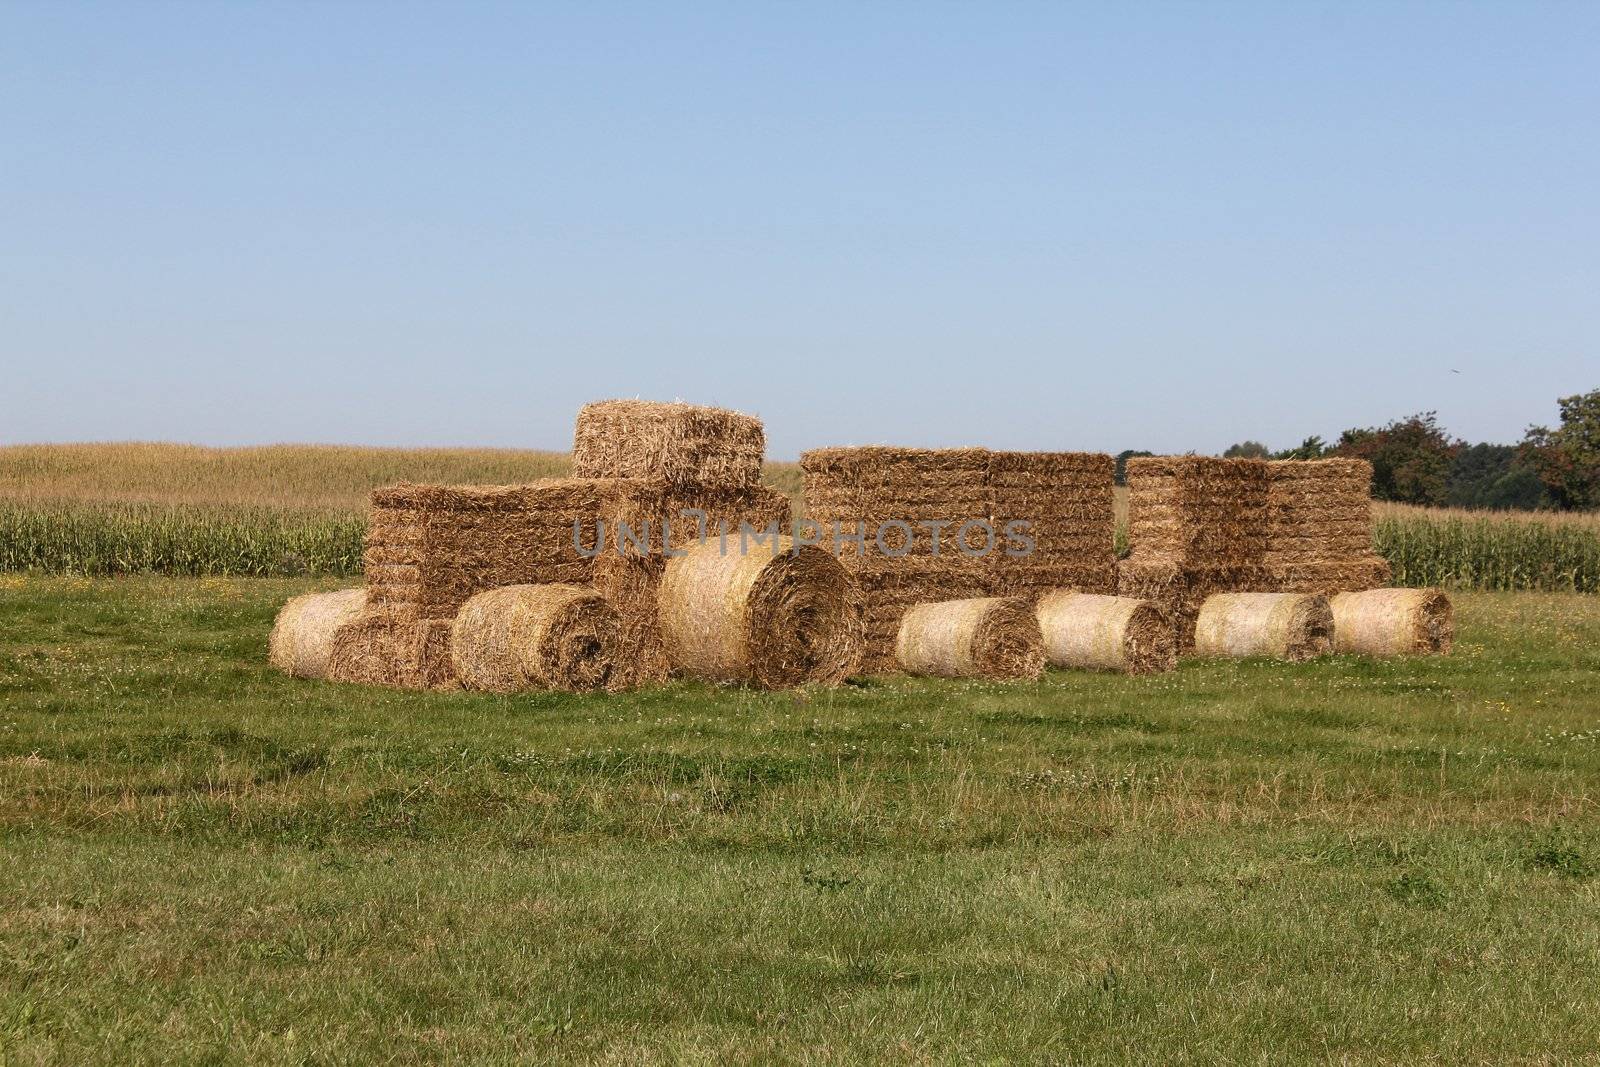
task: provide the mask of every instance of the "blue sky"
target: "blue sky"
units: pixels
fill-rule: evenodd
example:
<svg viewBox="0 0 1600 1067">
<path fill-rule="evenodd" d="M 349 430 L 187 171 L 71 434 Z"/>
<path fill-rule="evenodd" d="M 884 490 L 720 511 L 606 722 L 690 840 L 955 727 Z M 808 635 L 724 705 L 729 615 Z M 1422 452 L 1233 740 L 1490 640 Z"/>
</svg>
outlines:
<svg viewBox="0 0 1600 1067">
<path fill-rule="evenodd" d="M 824 444 L 872 443 L 1205 452 L 1249 436 L 1278 446 L 1427 409 L 1469 439 L 1514 440 L 1528 423 L 1554 421 L 1554 398 L 1600 385 L 1600 4 L 532 3 L 0 3 L 0 441 L 159 439 L 225 444 L 289 441 L 566 447 L 579 403 L 616 395 L 727 404 L 765 417 L 773 457 Z"/>
</svg>

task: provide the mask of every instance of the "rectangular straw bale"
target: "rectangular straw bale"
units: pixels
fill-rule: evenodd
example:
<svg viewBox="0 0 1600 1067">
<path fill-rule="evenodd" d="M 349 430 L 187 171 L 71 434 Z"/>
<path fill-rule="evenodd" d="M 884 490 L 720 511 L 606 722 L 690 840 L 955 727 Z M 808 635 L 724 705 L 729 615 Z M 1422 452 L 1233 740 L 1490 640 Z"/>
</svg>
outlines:
<svg viewBox="0 0 1600 1067">
<path fill-rule="evenodd" d="M 1331 594 L 1372 588 L 1388 584 L 1391 569 L 1373 547 L 1370 492 L 1371 468 L 1367 461 L 1340 458 L 1314 461 L 1275 461 L 1268 464 L 1270 479 L 1266 519 L 1267 537 L 1264 559 L 1277 591 Z"/>
<path fill-rule="evenodd" d="M 1130 556 L 1137 561 L 1213 567 L 1261 565 L 1266 547 L 1266 523 L 1269 471 L 1266 461 L 1217 459 L 1208 456 L 1136 457 L 1127 462 Z"/>
<path fill-rule="evenodd" d="M 1271 564 L 1267 569 L 1271 577 L 1270 586 L 1274 591 L 1322 594 L 1328 596 L 1343 592 L 1356 592 L 1388 586 L 1392 580 L 1392 568 L 1386 559 L 1376 556 L 1366 559 L 1359 559 L 1342 562 L 1323 562 Z"/>
<path fill-rule="evenodd" d="M 1038 595 L 1055 587 L 1076 588 L 1085 592 L 1108 593 L 1114 590 L 1114 460 L 1110 455 L 1089 453 L 995 452 L 990 454 L 989 514 L 1002 550 L 992 554 L 993 582 L 990 595 Z M 1007 554 L 1006 526 L 1015 522 L 1025 522 L 1035 548 L 1025 556 Z"/>
<path fill-rule="evenodd" d="M 760 532 L 776 525 L 779 534 L 788 534 L 792 504 L 786 494 L 762 485 L 740 486 L 683 486 L 657 479 L 610 479 L 597 482 L 601 492 L 601 515 L 607 532 L 606 553 L 664 555 L 667 549 L 681 550 L 695 543 L 703 536 L 715 541 L 725 529 L 731 544 L 738 546 L 741 522 Z M 631 536 L 622 536 L 624 523 Z"/>
<path fill-rule="evenodd" d="M 431 620 L 401 619 L 391 614 L 368 612 L 335 630 L 329 659 L 328 676 L 331 680 L 397 688 L 442 690 L 459 688 L 449 650 L 450 620 Z"/>
<path fill-rule="evenodd" d="M 572 479 L 552 479 L 519 486 L 458 486 L 402 485 L 378 490 L 373 493 L 363 557 L 371 609 L 409 619 L 448 619 L 473 593 L 507 584 L 586 581 L 592 566 L 574 544 L 574 523 L 592 532 L 599 510 L 601 496 L 595 483 Z"/>
<path fill-rule="evenodd" d="M 678 403 L 663 403 L 634 400 L 611 400 L 585 405 L 578 414 L 574 436 L 573 473 L 577 478 L 619 478 L 659 480 L 678 485 L 754 486 L 759 480 L 764 452 L 764 427 L 758 418 L 729 410 Z"/>
<path fill-rule="evenodd" d="M 1068 589 L 1086 593 L 1109 595 L 1116 593 L 1117 582 L 1115 562 L 1109 559 L 1102 565 L 1040 564 L 1029 561 L 1000 560 L 990 571 L 988 589 L 991 596 L 1021 596 L 1036 599 L 1053 590 Z"/>
<path fill-rule="evenodd" d="M 870 446 L 811 450 L 802 455 L 807 517 L 821 524 L 831 542 L 834 530 L 865 532 L 862 544 L 841 536 L 837 549 L 840 555 L 892 558 L 929 556 L 956 551 L 955 537 L 963 522 L 988 518 L 987 478 L 988 452 L 979 448 L 929 449 Z"/>
</svg>

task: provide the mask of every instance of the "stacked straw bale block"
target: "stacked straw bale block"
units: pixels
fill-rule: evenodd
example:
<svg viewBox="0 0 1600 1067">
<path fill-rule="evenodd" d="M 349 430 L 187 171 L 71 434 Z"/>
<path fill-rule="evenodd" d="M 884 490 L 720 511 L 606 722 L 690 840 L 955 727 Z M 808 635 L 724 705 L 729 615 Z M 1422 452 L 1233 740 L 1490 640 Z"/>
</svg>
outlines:
<svg viewBox="0 0 1600 1067">
<path fill-rule="evenodd" d="M 593 564 L 574 544 L 574 523 L 592 532 L 601 501 L 601 485 L 582 479 L 548 479 L 525 485 L 505 486 L 398 485 L 373 492 L 363 558 L 370 609 L 401 619 L 450 619 L 473 594 L 504 585 L 587 582 Z"/>
<path fill-rule="evenodd" d="M 1092 453 L 992 452 L 989 458 L 989 518 L 1002 540 L 1007 523 L 1017 519 L 1029 522 L 1036 549 L 1026 556 L 1011 556 L 1002 550 L 992 556 L 990 594 L 1037 599 L 1055 589 L 1072 589 L 1084 593 L 1107 594 L 1115 592 L 1114 521 L 1114 461 L 1110 455 Z"/>
<path fill-rule="evenodd" d="M 1265 564 L 1270 467 L 1266 461 L 1183 456 L 1132 458 L 1127 465 L 1130 555 L 1117 567 L 1119 595 L 1154 601 L 1173 619 L 1177 647 L 1182 653 L 1193 649 L 1195 624 L 1204 601 L 1216 592 L 1271 591 L 1271 580 Z"/>
<path fill-rule="evenodd" d="M 1265 555 L 1272 588 L 1285 592 L 1332 594 L 1386 586 L 1391 576 L 1389 564 L 1373 548 L 1370 491 L 1372 466 L 1364 460 L 1338 458 L 1312 461 L 1270 461 Z"/>
<path fill-rule="evenodd" d="M 611 400 L 584 405 L 576 420 L 573 456 L 573 475 L 580 478 L 633 478 L 690 486 L 753 486 L 759 480 L 764 454 L 764 428 L 759 419 L 736 412 L 681 403 L 663 403 L 634 400 Z"/>
<path fill-rule="evenodd" d="M 802 457 L 807 517 L 820 525 L 823 546 L 832 548 L 859 582 L 864 596 L 864 671 L 885 672 L 900 669 L 895 649 L 903 617 L 915 604 L 998 596 L 1036 597 L 1061 586 L 1107 593 L 1114 584 L 1112 458 L 1096 454 L 994 452 L 978 448 L 942 449 L 855 447 L 808 450 Z M 1036 546 L 1031 554 L 1014 556 L 1007 554 L 1006 523 L 1027 520 Z M 860 542 L 836 534 L 862 533 Z M 923 523 L 941 524 L 938 534 Z M 966 526 L 972 519 L 988 525 Z"/>
</svg>

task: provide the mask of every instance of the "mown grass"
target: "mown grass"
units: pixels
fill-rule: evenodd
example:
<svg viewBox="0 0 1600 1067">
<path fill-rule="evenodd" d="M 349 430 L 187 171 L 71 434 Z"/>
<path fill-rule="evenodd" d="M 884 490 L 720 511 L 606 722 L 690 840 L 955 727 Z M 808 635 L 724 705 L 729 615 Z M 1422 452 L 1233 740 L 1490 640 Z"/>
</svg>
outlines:
<svg viewBox="0 0 1600 1067">
<path fill-rule="evenodd" d="M 900 680 L 814 693 L 755 693 L 682 684 L 624 696 L 410 694 L 289 680 L 265 668 L 265 636 L 276 606 L 306 581 L 9 578 L 0 589 L 0 1045 L 6 1062 L 318 1061 L 889 1062 L 1561 1062 L 1589 1058 L 1600 1044 L 1600 826 L 1594 819 L 1600 752 L 1593 681 L 1600 666 L 1600 599 L 1546 595 L 1462 595 L 1457 654 L 1434 660 L 1186 663 L 1176 674 L 1140 679 L 1069 673 L 1013 686 Z"/>
</svg>

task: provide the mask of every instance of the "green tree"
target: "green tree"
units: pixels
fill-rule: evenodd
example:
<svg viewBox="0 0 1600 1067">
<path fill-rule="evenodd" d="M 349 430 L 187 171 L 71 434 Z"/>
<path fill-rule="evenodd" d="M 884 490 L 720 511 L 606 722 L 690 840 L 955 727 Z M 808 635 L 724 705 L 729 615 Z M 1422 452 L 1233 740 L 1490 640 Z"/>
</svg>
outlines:
<svg viewBox="0 0 1600 1067">
<path fill-rule="evenodd" d="M 1366 459 L 1373 464 L 1373 495 L 1379 499 L 1426 505 L 1440 505 L 1446 501 L 1450 473 L 1456 456 L 1464 446 L 1462 441 L 1452 439 L 1437 423 L 1435 412 L 1423 412 L 1378 428 L 1357 428 L 1343 431 L 1333 452 L 1338 455 Z"/>
<path fill-rule="evenodd" d="M 1232 445 L 1224 451 L 1223 458 L 1270 458 L 1271 450 L 1264 444 L 1251 440 L 1246 440 Z"/>
<path fill-rule="evenodd" d="M 1271 458 L 1279 460 L 1313 460 L 1322 458 L 1329 453 L 1329 448 L 1321 437 L 1316 434 L 1305 439 L 1299 446 L 1276 453 Z"/>
<path fill-rule="evenodd" d="M 1530 427 L 1523 444 L 1523 453 L 1529 463 L 1538 473 L 1553 502 L 1559 507 L 1571 509 L 1600 508 L 1600 388 L 1587 393 L 1558 399 L 1561 425 L 1553 430 L 1540 426 Z"/>
<path fill-rule="evenodd" d="M 1449 476 L 1446 503 L 1452 506 L 1474 508 L 1531 510 L 1549 504 L 1549 499 L 1537 471 L 1526 459 L 1518 446 L 1481 443 L 1461 449 L 1455 458 Z"/>
</svg>

